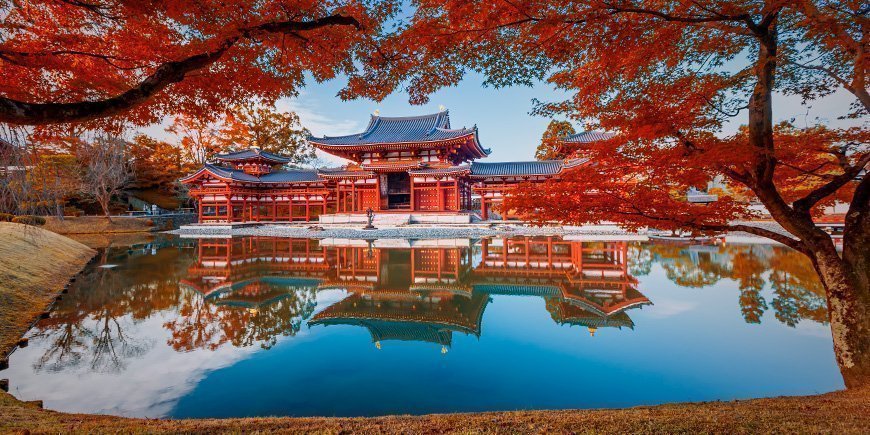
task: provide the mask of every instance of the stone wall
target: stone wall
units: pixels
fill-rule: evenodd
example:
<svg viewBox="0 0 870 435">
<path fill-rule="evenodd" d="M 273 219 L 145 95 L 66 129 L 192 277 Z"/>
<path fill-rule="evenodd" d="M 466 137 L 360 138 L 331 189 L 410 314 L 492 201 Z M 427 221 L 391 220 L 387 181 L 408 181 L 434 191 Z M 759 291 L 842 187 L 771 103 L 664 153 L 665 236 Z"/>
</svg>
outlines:
<svg viewBox="0 0 870 435">
<path fill-rule="evenodd" d="M 194 213 L 168 213 L 166 214 L 145 216 L 153 221 L 155 230 L 160 231 L 165 231 L 178 229 L 183 225 L 196 224 L 198 216 Z"/>
</svg>

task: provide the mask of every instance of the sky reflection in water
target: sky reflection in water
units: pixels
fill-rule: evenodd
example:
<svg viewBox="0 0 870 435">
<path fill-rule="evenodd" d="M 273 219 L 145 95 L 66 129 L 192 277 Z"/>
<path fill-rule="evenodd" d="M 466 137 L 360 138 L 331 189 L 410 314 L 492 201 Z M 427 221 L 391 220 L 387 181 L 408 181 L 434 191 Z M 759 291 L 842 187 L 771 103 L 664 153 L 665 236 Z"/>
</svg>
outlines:
<svg viewBox="0 0 870 435">
<path fill-rule="evenodd" d="M 768 245 L 691 245 L 628 241 L 588 241 L 522 237 L 509 239 L 429 241 L 382 240 L 378 241 L 247 238 L 190 240 L 160 237 L 153 244 L 107 250 L 102 263 L 117 267 L 91 269 L 54 311 L 28 334 L 31 345 L 14 353 L 8 374 L 12 393 L 23 400 L 42 399 L 48 409 L 136 416 L 209 417 L 272 415 L 368 415 L 525 409 L 590 408 L 824 392 L 843 387 L 833 355 L 823 293 L 804 257 L 786 248 Z"/>
</svg>

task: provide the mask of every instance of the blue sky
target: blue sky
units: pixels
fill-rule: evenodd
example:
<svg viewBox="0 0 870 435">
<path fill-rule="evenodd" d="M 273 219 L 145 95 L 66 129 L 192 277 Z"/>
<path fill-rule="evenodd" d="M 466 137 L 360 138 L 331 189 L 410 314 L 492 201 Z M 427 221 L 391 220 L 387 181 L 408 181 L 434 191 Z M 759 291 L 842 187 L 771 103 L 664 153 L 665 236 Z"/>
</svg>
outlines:
<svg viewBox="0 0 870 435">
<path fill-rule="evenodd" d="M 303 124 L 316 136 L 328 135 L 335 136 L 361 132 L 367 124 L 371 114 L 378 109 L 383 116 L 410 116 L 437 112 L 441 104 L 450 111 L 453 128 L 478 126 L 482 144 L 493 151 L 487 161 L 508 161 L 531 160 L 549 119 L 530 115 L 533 97 L 545 101 L 560 101 L 567 95 L 544 82 L 532 87 L 514 87 L 498 89 L 482 86 L 483 77 L 470 73 L 459 85 L 441 90 L 431 96 L 430 103 L 422 106 L 409 105 L 407 93 L 396 92 L 380 103 L 367 100 L 343 101 L 336 96 L 346 81 L 341 78 L 322 83 L 309 79 L 298 97 L 281 99 L 277 105 L 279 109 L 298 113 Z M 802 105 L 799 97 L 776 96 L 774 114 L 777 121 L 794 119 L 794 123 L 800 127 L 821 123 L 836 127 L 857 125 L 862 121 L 836 119 L 846 113 L 854 97 L 846 91 L 840 91 L 809 106 Z M 146 128 L 146 133 L 156 137 L 169 138 L 161 126 Z M 747 119 L 744 113 L 724 129 L 724 133 L 732 132 Z M 340 158 L 318 153 L 328 166 L 344 163 Z M 578 132 L 583 126 L 574 125 Z"/>
<path fill-rule="evenodd" d="M 548 101 L 562 100 L 567 95 L 546 83 L 540 83 L 533 87 L 514 87 L 498 89 L 482 86 L 483 77 L 471 73 L 458 86 L 443 89 L 432 95 L 429 104 L 419 106 L 409 105 L 407 93 L 396 92 L 380 103 L 367 100 L 342 101 L 336 95 L 345 82 L 341 78 L 320 84 L 310 80 L 297 98 L 285 99 L 278 103 L 279 109 L 296 111 L 307 128 L 316 136 L 327 135 L 333 136 L 356 133 L 364 129 L 372 113 L 379 109 L 382 116 L 407 116 L 437 112 L 441 104 L 450 111 L 453 128 L 478 125 L 482 145 L 493 150 L 489 161 L 531 160 L 549 119 L 530 115 L 533 98 Z M 774 111 L 777 121 L 793 119 L 797 126 L 806 126 L 822 123 L 832 126 L 857 125 L 858 121 L 836 119 L 848 111 L 849 103 L 855 99 L 851 94 L 842 91 L 805 107 L 797 97 L 777 96 Z M 741 123 L 745 123 L 745 113 L 725 128 L 726 133 L 734 131 Z M 341 160 L 323 156 L 330 164 Z M 583 126 L 575 125 L 579 132 Z"/>
</svg>

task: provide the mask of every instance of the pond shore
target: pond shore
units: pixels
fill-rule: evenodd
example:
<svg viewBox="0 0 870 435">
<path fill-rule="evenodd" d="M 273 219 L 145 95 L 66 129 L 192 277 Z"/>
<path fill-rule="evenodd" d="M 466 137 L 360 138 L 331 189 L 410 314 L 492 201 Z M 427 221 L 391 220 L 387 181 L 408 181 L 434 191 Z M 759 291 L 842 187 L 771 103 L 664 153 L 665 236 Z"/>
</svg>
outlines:
<svg viewBox="0 0 870 435">
<path fill-rule="evenodd" d="M 212 431 L 323 432 L 327 433 L 350 432 L 382 433 L 387 432 L 461 433 L 532 432 L 641 432 L 648 433 L 701 431 L 722 433 L 797 432 L 865 433 L 870 425 L 870 390 L 852 390 L 805 397 L 791 397 L 718 402 L 675 404 L 614 410 L 534 411 L 363 418 L 251 418 L 247 419 L 153 420 L 62 413 L 39 409 L 37 404 L 20 402 L 10 395 L 0 392 L 0 432 L 147 432 Z M 94 252 L 81 244 L 41 229 L 13 224 L 2 224 L 0 228 L 3 243 L 2 268 L 3 295 L 0 321 L 3 325 L 1 354 L 5 356 L 27 327 L 55 297 L 68 279 L 84 267 Z M 29 309 L 6 309 L 7 294 L 25 295 Z M 20 325 L 14 328 L 6 328 L 7 324 Z"/>
</svg>

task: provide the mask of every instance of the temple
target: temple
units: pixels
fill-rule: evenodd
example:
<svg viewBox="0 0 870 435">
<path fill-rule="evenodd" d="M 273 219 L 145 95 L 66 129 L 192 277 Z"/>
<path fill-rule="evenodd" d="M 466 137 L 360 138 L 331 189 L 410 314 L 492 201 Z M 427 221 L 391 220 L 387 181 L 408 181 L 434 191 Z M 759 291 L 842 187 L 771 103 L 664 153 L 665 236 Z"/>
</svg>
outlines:
<svg viewBox="0 0 870 435">
<path fill-rule="evenodd" d="M 256 149 L 251 149 L 214 156 L 214 161 L 180 181 L 189 186 L 189 195 L 197 201 L 200 223 L 323 221 L 325 215 L 344 216 L 346 220 L 329 222 L 353 222 L 347 216 L 364 214 L 368 209 L 388 213 L 453 215 L 458 223 L 469 222 L 473 213 L 482 219 L 514 217 L 498 208 L 504 196 L 522 182 L 544 182 L 584 163 L 582 159 L 495 163 L 475 161 L 489 156 L 490 150 L 481 145 L 477 128 L 452 128 L 448 110 L 434 114 L 410 117 L 385 117 L 373 114 L 364 132 L 340 136 L 309 137 L 309 142 L 319 150 L 350 161 L 344 167 L 328 169 L 287 169 L 288 158 Z M 566 140 L 581 141 L 601 140 L 605 134 L 590 132 Z"/>
</svg>

